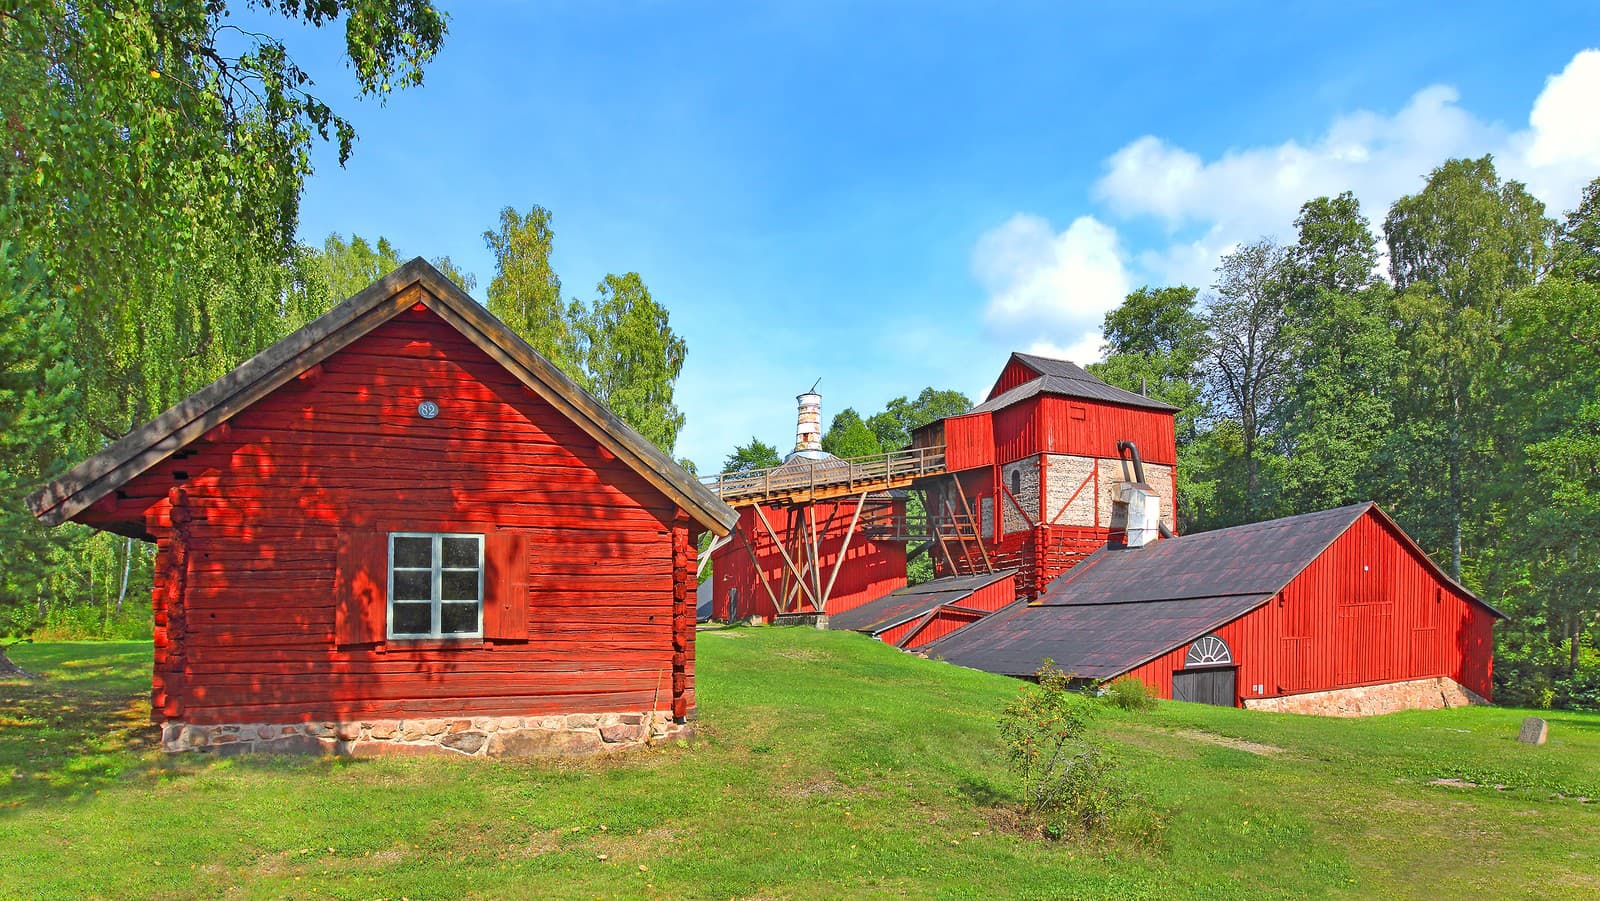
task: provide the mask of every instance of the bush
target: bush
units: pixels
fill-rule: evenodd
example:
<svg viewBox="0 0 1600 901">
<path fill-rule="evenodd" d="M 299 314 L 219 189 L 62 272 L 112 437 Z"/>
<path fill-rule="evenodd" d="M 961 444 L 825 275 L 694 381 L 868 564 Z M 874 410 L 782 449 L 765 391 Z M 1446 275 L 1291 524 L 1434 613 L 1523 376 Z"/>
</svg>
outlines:
<svg viewBox="0 0 1600 901">
<path fill-rule="evenodd" d="M 1111 706 L 1130 711 L 1145 711 L 1155 706 L 1156 697 L 1149 686 L 1142 680 L 1134 678 L 1122 678 L 1102 686 L 1100 699 Z"/>
<path fill-rule="evenodd" d="M 1093 698 L 1069 689 L 1070 678 L 1047 660 L 1037 673 L 1038 684 L 1024 686 L 1017 698 L 1004 707 L 998 723 L 1010 764 L 1022 782 L 1024 811 L 1037 820 L 1043 833 L 1055 839 L 1090 835 L 1106 830 L 1131 799 L 1117 775 L 1115 760 L 1101 747 L 1088 738 L 1085 730 L 1099 706 Z"/>
</svg>

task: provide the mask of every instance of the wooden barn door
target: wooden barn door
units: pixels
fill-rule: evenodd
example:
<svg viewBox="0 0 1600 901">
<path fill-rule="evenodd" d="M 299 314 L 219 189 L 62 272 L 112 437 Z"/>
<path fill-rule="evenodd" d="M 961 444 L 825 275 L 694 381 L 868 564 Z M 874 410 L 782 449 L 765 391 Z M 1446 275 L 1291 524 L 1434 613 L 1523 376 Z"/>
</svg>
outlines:
<svg viewBox="0 0 1600 901">
<path fill-rule="evenodd" d="M 1386 681 L 1395 678 L 1393 662 L 1394 630 L 1393 604 L 1388 602 L 1375 603 L 1347 603 L 1339 605 L 1336 612 L 1335 646 L 1337 655 L 1336 684 L 1347 685 Z"/>
<path fill-rule="evenodd" d="M 1173 700 L 1231 707 L 1235 706 L 1236 690 L 1236 668 L 1231 666 L 1207 669 L 1175 671 L 1172 676 Z"/>
</svg>

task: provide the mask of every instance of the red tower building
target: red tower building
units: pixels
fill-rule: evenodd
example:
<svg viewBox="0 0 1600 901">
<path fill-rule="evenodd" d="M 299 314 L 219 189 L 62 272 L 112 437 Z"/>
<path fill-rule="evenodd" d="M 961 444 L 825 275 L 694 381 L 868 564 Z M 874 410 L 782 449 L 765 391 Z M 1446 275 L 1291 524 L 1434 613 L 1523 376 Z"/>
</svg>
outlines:
<svg viewBox="0 0 1600 901">
<path fill-rule="evenodd" d="M 943 448 L 946 473 L 923 481 L 934 536 L 933 559 L 939 576 L 1016 568 L 1018 596 L 1035 599 L 1043 586 L 1110 541 L 1119 540 L 1126 526 L 1116 502 L 1119 484 L 1143 482 L 1160 501 L 1160 525 L 1172 532 L 1176 480 L 1175 407 L 1107 384 L 1073 363 L 1014 352 L 985 400 L 966 413 L 931 423 L 913 433 L 913 448 Z"/>
</svg>

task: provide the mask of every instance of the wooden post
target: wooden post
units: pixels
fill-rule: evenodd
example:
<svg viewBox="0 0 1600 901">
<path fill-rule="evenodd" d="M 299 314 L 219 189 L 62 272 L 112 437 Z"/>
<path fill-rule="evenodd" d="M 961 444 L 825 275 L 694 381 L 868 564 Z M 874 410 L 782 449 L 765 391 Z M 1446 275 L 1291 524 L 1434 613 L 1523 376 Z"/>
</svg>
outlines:
<svg viewBox="0 0 1600 901">
<path fill-rule="evenodd" d="M 755 509 L 759 518 L 769 535 L 780 551 L 784 561 L 799 581 L 802 587 L 809 596 L 811 592 L 810 587 L 806 585 L 803 573 L 791 558 L 787 549 L 778 538 L 760 505 L 756 505 Z M 815 607 L 817 603 L 816 596 L 812 595 L 812 602 Z"/>
<path fill-rule="evenodd" d="M 978 528 L 978 524 L 974 518 L 964 491 L 957 476 L 955 480 L 957 491 L 969 520 L 972 524 L 974 537 L 977 544 L 987 572 L 993 572 L 993 566 L 987 554 L 983 539 Z M 1018 508 L 1027 520 L 1026 513 L 1019 504 Z M 997 516 L 1000 511 L 996 510 Z M 1002 484 L 1002 488 L 1006 487 Z"/>
<path fill-rule="evenodd" d="M 854 534 L 865 502 L 868 496 L 868 492 L 863 492 L 858 500 L 854 513 L 843 542 L 838 552 L 837 558 L 825 588 L 822 592 L 824 603 L 831 598 L 831 592 L 850 546 Z"/>
</svg>

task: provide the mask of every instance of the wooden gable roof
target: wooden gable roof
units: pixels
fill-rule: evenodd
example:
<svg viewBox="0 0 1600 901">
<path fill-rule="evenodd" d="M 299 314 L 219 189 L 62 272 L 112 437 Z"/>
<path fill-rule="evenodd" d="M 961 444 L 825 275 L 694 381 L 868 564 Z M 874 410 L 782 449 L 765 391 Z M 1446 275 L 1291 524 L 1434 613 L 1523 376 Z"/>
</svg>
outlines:
<svg viewBox="0 0 1600 901">
<path fill-rule="evenodd" d="M 970 413 L 989 412 L 1005 408 L 1042 393 L 1137 407 L 1165 412 L 1177 412 L 1177 407 L 1109 384 L 1071 362 L 1018 352 L 1013 352 L 987 399 L 973 408 Z M 1032 374 L 1031 378 L 1003 390 L 1014 365 Z"/>
<path fill-rule="evenodd" d="M 240 366 L 107 447 L 30 496 L 27 501 L 33 514 L 50 526 L 66 521 L 283 385 L 419 301 L 685 511 L 689 516 L 719 535 L 728 533 L 739 515 L 664 453 L 625 423 L 420 256 L 376 282 L 297 331 L 250 358 Z"/>
</svg>

